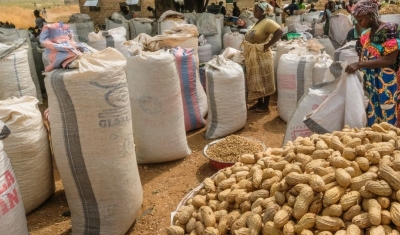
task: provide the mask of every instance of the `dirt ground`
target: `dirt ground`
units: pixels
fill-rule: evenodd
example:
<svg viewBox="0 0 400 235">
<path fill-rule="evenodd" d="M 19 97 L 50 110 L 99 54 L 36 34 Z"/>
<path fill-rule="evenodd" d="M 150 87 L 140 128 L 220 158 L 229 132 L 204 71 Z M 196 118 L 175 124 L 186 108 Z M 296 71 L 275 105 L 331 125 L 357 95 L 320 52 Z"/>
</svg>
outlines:
<svg viewBox="0 0 400 235">
<path fill-rule="evenodd" d="M 174 211 L 181 200 L 184 196 L 203 181 L 203 179 L 212 175 L 216 172 L 209 164 L 202 152 L 206 144 L 212 141 L 204 138 L 205 132 L 205 128 L 187 133 L 187 137 L 189 145 L 192 150 L 192 154 L 185 158 L 180 160 L 159 164 L 139 165 L 139 170 L 143 191 L 144 198 L 142 206 L 135 224 L 128 231 L 127 235 L 145 235 L 166 234 L 164 227 L 170 226 L 170 213 Z M 55 194 L 42 205 L 34 211 L 27 215 L 29 231 L 31 235 L 51 235 L 59 234 L 64 235 L 71 234 L 71 221 L 69 216 L 65 212 L 69 211 L 67 202 L 60 177 L 55 166 L 55 171 L 56 190 Z M 270 113 L 255 113 L 249 110 L 246 126 L 235 134 L 243 136 L 252 137 L 262 140 L 268 147 L 280 147 L 282 142 L 286 126 L 285 122 L 279 118 L 276 105 L 276 95 L 271 98 Z M 45 104 L 41 109 L 45 109 Z"/>
</svg>

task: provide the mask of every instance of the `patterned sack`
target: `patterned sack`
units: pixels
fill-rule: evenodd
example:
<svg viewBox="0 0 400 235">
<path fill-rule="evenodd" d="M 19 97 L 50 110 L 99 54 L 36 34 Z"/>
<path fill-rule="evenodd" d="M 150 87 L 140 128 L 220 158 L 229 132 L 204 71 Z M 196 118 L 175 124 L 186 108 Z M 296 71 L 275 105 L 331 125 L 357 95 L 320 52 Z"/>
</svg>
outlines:
<svg viewBox="0 0 400 235">
<path fill-rule="evenodd" d="M 200 111 L 196 86 L 196 61 L 195 61 L 193 49 L 186 49 L 179 47 L 173 49 L 173 54 L 175 58 L 176 65 L 180 80 L 181 93 L 182 97 L 183 105 L 184 116 L 185 126 L 185 130 L 188 131 L 200 128 L 205 125 L 205 121 Z"/>
</svg>

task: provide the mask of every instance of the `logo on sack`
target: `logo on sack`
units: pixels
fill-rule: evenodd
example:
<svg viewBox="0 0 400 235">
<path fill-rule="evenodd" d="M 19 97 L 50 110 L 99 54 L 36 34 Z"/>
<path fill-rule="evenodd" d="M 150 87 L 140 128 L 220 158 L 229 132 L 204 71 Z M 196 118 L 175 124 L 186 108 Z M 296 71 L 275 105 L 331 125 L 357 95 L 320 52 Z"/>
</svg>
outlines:
<svg viewBox="0 0 400 235">
<path fill-rule="evenodd" d="M 293 140 L 297 138 L 298 137 L 307 137 L 312 135 L 312 134 L 311 130 L 306 127 L 302 126 L 298 126 L 293 128 L 292 129 L 291 135 Z"/>
<path fill-rule="evenodd" d="M 152 96 L 146 95 L 144 95 L 139 97 L 139 103 L 140 107 L 144 112 L 148 114 L 155 115 L 159 114 L 162 110 L 162 104 L 159 98 Z"/>
<path fill-rule="evenodd" d="M 112 127 L 121 125 L 131 121 L 131 113 L 129 99 L 129 94 L 128 89 L 126 83 L 115 84 L 111 85 L 102 85 L 97 82 L 91 82 L 91 84 L 95 86 L 100 88 L 107 89 L 107 91 L 104 96 L 106 102 L 111 108 L 103 110 L 99 115 L 100 120 L 98 125 L 101 127 Z"/>
<path fill-rule="evenodd" d="M 4 175 L 5 179 L 5 183 L 3 180 L 3 184 L 0 187 L 0 196 L 1 194 L 0 203 L 0 215 L 4 215 L 6 214 L 14 208 L 19 202 L 18 194 L 15 186 L 14 189 L 7 193 L 6 194 L 7 190 L 14 186 L 16 182 L 15 179 L 12 174 L 9 170 L 7 170 Z"/>
</svg>

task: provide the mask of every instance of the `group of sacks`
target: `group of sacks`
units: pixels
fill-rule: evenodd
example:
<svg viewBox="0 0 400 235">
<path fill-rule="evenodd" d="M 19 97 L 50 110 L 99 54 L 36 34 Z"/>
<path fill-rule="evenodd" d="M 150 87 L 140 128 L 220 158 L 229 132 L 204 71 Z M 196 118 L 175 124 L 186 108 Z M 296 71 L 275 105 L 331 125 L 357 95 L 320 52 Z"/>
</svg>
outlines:
<svg viewBox="0 0 400 235">
<path fill-rule="evenodd" d="M 311 33 L 315 37 L 324 35 L 324 24 L 327 22 L 319 23 L 315 23 L 321 18 L 318 10 L 317 12 L 305 13 L 301 15 L 294 15 L 289 17 L 285 19 L 285 27 L 288 27 L 288 32 L 295 31 L 301 33 L 306 31 Z M 333 14 L 330 19 L 329 33 L 325 36 L 329 36 L 332 41 L 333 45 L 337 48 L 342 46 L 346 43 L 346 39 L 348 32 L 352 29 L 353 25 L 351 19 L 351 15 L 346 15 L 340 13 L 336 14 Z"/>
<path fill-rule="evenodd" d="M 332 123 L 352 124 L 357 127 L 361 121 L 364 122 L 363 117 L 365 102 L 363 95 L 363 90 L 359 79 L 354 78 L 348 79 L 344 71 L 346 65 L 358 61 L 359 57 L 355 49 L 355 41 L 351 41 L 340 48 L 334 51 L 333 55 L 307 50 L 307 44 L 299 40 L 295 40 L 288 42 L 281 42 L 277 47 L 277 59 L 279 62 L 277 72 L 278 111 L 280 116 L 287 124 L 284 142 L 295 140 L 299 136 L 310 136 L 313 132 L 322 133 L 334 131 L 338 128 Z M 345 113 L 345 111 L 341 109 L 346 107 L 346 116 L 350 119 L 340 121 L 340 117 Z M 346 93 L 346 84 L 348 87 L 349 82 L 352 82 L 353 89 Z M 346 106 L 345 101 L 353 100 L 350 106 Z M 355 98 L 343 98 L 352 94 Z M 289 48 L 297 48 L 291 50 L 284 52 Z M 278 54 L 283 50 L 284 54 Z"/>
<path fill-rule="evenodd" d="M 45 85 L 47 89 L 49 110 L 48 119 L 50 127 L 53 153 L 62 180 L 71 214 L 72 233 L 85 234 L 93 231 L 103 234 L 125 234 L 134 221 L 140 208 L 142 200 L 142 190 L 137 164 L 164 162 L 188 156 L 191 151 L 186 140 L 186 131 L 202 127 L 207 123 L 206 138 L 213 139 L 228 135 L 242 128 L 247 123 L 244 74 L 241 66 L 221 55 L 208 62 L 205 69 L 206 81 L 204 88 L 199 81 L 197 48 L 198 42 L 197 33 L 194 26 L 182 25 L 172 28 L 169 34 L 155 36 L 141 35 L 134 40 L 123 43 L 128 49 L 125 56 L 117 50 L 109 47 L 100 51 L 89 47 L 92 53 L 85 53 L 68 65 L 68 69 L 54 69 L 45 73 Z M 35 193 L 30 192 L 30 197 L 40 194 L 32 208 L 36 208 L 54 192 L 50 150 L 47 133 L 35 97 L 21 95 L 20 98 L 14 97 L 1 101 L 0 117 L 10 128 L 11 134 L 4 146 L 9 155 L 19 183 L 24 204 L 30 199 L 24 195 L 26 184 L 35 189 Z M 13 164 L 13 147 L 17 151 L 29 151 L 29 161 L 23 159 L 24 169 L 20 178 L 17 163 Z M 19 213 L 7 220 L 12 226 L 26 228 L 26 219 L 17 219 L 24 216 Z M 37 154 L 39 161 L 31 156 L 36 147 L 41 149 Z M 66 28 L 45 26 L 58 31 Z M 48 64 L 54 64 L 50 56 Z M 33 171 L 37 173 L 38 177 L 31 175 Z M 207 121 L 203 118 L 208 111 Z M 31 171 L 25 167 L 37 168 Z M 8 228 L 0 226 L 0 231 Z"/>
</svg>

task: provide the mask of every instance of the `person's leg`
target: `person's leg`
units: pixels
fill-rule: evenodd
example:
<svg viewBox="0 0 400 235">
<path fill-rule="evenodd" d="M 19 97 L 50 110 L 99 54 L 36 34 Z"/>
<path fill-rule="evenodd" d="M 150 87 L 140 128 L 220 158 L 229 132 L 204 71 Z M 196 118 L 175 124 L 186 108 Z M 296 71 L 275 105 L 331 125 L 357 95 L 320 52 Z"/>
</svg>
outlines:
<svg viewBox="0 0 400 235">
<path fill-rule="evenodd" d="M 264 97 L 263 98 L 263 102 L 260 107 L 259 107 L 254 111 L 260 113 L 269 112 L 269 104 L 270 96 L 266 96 Z"/>
<path fill-rule="evenodd" d="M 256 104 L 255 104 L 248 109 L 250 110 L 254 110 L 260 108 L 263 104 L 264 102 L 263 97 L 261 98 L 259 98 Z"/>
</svg>

